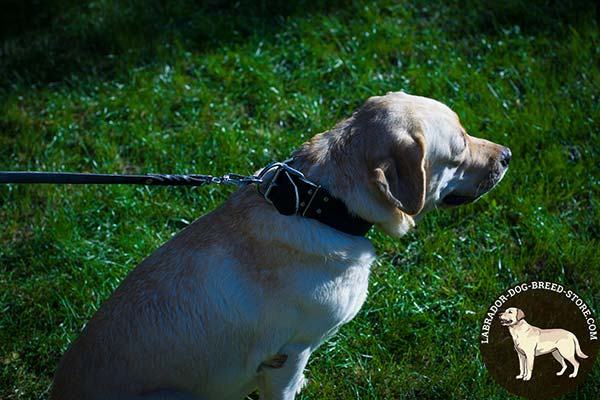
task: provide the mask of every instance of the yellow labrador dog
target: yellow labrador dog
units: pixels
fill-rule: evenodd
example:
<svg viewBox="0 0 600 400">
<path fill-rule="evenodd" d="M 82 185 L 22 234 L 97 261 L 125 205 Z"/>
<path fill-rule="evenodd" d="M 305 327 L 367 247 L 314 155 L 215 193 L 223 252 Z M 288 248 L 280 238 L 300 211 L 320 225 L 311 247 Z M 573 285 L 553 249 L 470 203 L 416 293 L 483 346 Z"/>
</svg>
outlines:
<svg viewBox="0 0 600 400">
<path fill-rule="evenodd" d="M 575 369 L 568 377 L 573 378 L 577 376 L 580 363 L 576 359 L 575 355 L 581 358 L 589 358 L 582 351 L 577 338 L 573 333 L 563 329 L 540 329 L 529 324 L 525 319 L 525 313 L 520 308 L 510 307 L 499 315 L 501 325 L 508 327 L 514 343 L 514 348 L 518 355 L 519 361 L 520 373 L 515 378 L 527 381 L 531 379 L 534 363 L 535 356 L 551 353 L 556 360 L 560 363 L 562 368 L 556 375 L 561 376 L 567 370 L 566 358 L 572 365 Z"/>
<path fill-rule="evenodd" d="M 62 400 L 105 399 L 240 399 L 258 388 L 261 399 L 293 399 L 304 383 L 303 370 L 312 352 L 328 337 L 357 314 L 367 295 L 368 279 L 375 252 L 364 234 L 373 225 L 391 236 L 402 237 L 427 211 L 473 202 L 494 187 L 505 175 L 511 155 L 509 148 L 468 135 L 454 112 L 438 101 L 401 93 L 370 98 L 354 115 L 302 145 L 288 162 L 263 171 L 263 183 L 238 190 L 222 206 L 188 226 L 134 269 L 95 315 L 61 359 L 54 378 L 53 398 Z"/>
</svg>

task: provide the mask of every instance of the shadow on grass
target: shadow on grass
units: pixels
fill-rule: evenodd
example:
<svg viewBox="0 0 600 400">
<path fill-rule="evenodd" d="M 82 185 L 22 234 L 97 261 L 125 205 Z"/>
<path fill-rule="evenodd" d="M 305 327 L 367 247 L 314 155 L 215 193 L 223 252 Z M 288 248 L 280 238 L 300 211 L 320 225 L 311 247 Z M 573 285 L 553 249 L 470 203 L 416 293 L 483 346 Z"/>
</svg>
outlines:
<svg viewBox="0 0 600 400">
<path fill-rule="evenodd" d="M 101 0 L 86 2 L 71 0 L 5 0 L 0 20 L 0 89 L 9 90 L 14 83 L 24 84 L 61 82 L 73 76 L 109 77 L 117 71 L 143 65 L 161 59 L 169 59 L 178 50 L 197 52 L 244 42 L 248 37 L 272 38 L 297 16 L 312 14 L 346 13 L 349 18 L 362 9 L 360 2 L 337 0 L 256 0 L 242 0 L 235 2 L 223 0 Z M 551 35 L 557 24 L 575 25 L 584 17 L 597 14 L 595 3 L 584 0 L 509 0 L 501 2 L 492 0 L 457 2 L 453 3 L 421 0 L 400 5 L 414 10 L 414 16 L 424 24 L 438 24 L 449 33 L 461 36 L 492 32 L 518 26 L 526 33 Z M 370 4 L 387 11 L 398 7 L 383 2 Z"/>
<path fill-rule="evenodd" d="M 576 26 L 584 20 L 595 17 L 597 24 L 600 18 L 600 10 L 595 3 L 585 0 L 506 0 L 502 1 L 490 0 L 467 0 L 461 2 L 457 1 L 444 3 L 444 7 L 438 7 L 431 5 L 422 7 L 420 16 L 429 22 L 443 20 L 447 32 L 452 35 L 460 37 L 467 35 L 492 34 L 496 32 L 509 30 L 535 36 L 542 36 L 559 39 L 564 26 Z"/>
<path fill-rule="evenodd" d="M 86 3 L 70 0 L 41 1 L 37 0 L 7 0 L 0 16 L 0 87 L 9 88 L 12 83 L 49 83 L 62 81 L 73 74 L 93 74 L 97 76 L 109 75 L 119 68 L 136 66 L 168 57 L 174 49 L 197 51 L 240 43 L 252 36 L 270 38 L 288 22 L 288 17 L 301 14 L 328 13 L 342 5 L 344 1 L 266 0 L 258 1 L 244 0 L 233 2 L 222 0 L 197 1 L 185 0 L 162 1 L 158 0 L 100 0 Z"/>
</svg>

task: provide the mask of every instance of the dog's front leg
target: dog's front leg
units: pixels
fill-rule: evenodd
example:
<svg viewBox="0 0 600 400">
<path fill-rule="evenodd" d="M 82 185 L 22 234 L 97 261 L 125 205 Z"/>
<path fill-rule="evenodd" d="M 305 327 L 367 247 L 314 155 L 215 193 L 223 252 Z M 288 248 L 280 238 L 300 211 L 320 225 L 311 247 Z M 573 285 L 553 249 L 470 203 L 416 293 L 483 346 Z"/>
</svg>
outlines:
<svg viewBox="0 0 600 400">
<path fill-rule="evenodd" d="M 534 365 L 535 354 L 535 350 L 533 348 L 533 350 L 526 352 L 524 358 L 525 356 L 525 362 L 526 366 L 525 375 L 523 378 L 524 381 L 529 381 L 531 378 Z"/>
<path fill-rule="evenodd" d="M 518 349 L 517 351 L 519 362 L 519 375 L 516 376 L 516 379 L 522 379 L 525 377 L 526 373 L 526 359 L 524 354 L 522 354 Z"/>
<path fill-rule="evenodd" d="M 310 347 L 294 345 L 296 346 L 286 346 L 277 353 L 288 356 L 282 365 L 277 368 L 266 367 L 261 369 L 259 381 L 259 392 L 261 400 L 293 400 L 295 396 L 301 389 L 304 383 L 304 378 L 303 371 L 307 363 L 311 352 Z"/>
</svg>

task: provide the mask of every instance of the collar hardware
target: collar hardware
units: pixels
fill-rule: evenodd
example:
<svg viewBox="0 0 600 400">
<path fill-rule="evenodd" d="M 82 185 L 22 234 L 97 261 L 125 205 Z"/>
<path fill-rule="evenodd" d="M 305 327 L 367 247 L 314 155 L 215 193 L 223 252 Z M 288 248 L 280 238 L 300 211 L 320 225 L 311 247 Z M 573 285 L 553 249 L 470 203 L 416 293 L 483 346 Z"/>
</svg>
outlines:
<svg viewBox="0 0 600 400">
<path fill-rule="evenodd" d="M 284 163 L 279 163 L 273 166 L 277 168 L 271 180 L 261 195 L 283 215 L 296 215 L 317 220 L 322 223 L 348 234 L 359 236 L 364 236 L 373 225 L 350 212 L 344 202 L 334 197 L 322 186 L 310 181 L 299 171 Z"/>
</svg>

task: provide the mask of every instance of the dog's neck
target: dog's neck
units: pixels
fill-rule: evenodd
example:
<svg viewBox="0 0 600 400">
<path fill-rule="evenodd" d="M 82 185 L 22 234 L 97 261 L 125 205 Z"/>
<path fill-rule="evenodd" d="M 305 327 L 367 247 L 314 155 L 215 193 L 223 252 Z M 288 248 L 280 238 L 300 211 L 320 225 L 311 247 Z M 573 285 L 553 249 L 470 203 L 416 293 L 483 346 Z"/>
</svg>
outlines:
<svg viewBox="0 0 600 400">
<path fill-rule="evenodd" d="M 530 326 L 525 319 L 520 319 L 514 324 L 509 326 L 509 331 L 512 337 L 517 337 L 525 332 L 530 328 Z"/>
<path fill-rule="evenodd" d="M 246 187 L 233 194 L 227 201 L 230 214 L 235 214 L 238 221 L 244 220 L 243 224 L 230 227 L 240 233 L 262 243 L 268 243 L 273 246 L 283 246 L 288 249 L 293 248 L 301 253 L 321 259 L 357 259 L 365 257 L 374 257 L 374 250 L 369 240 L 361 236 L 348 235 L 329 227 L 325 229 L 319 229 L 324 225 L 316 220 L 294 215 L 289 216 L 280 214 L 272 205 L 267 203 L 254 187 Z M 218 208 L 215 212 L 220 213 Z"/>
<path fill-rule="evenodd" d="M 401 237 L 416 224 L 414 219 L 394 206 L 381 201 L 381 197 L 376 194 L 365 156 L 360 150 L 366 147 L 361 142 L 365 140 L 364 136 L 351 129 L 354 116 L 335 126 L 332 130 L 316 135 L 309 141 L 300 146 L 292 155 L 291 166 L 300 171 L 310 180 L 323 186 L 335 197 L 343 202 L 351 213 L 374 225 L 380 230 L 394 237 Z"/>
<path fill-rule="evenodd" d="M 321 185 L 329 191 L 335 197 L 345 200 L 352 185 L 357 179 L 353 174 L 357 168 L 353 168 L 352 164 L 361 162 L 355 158 L 353 154 L 348 154 L 348 149 L 352 148 L 348 144 L 349 138 L 342 139 L 347 135 L 343 135 L 341 131 L 337 127 L 331 130 L 315 136 L 309 141 L 300 146 L 292 155 L 291 166 L 299 170 L 310 180 Z"/>
<path fill-rule="evenodd" d="M 285 166 L 281 166 L 261 184 L 261 192 L 266 200 L 270 203 L 282 214 L 287 216 L 296 215 L 316 220 L 337 230 L 352 235 L 363 236 L 369 231 L 373 224 L 349 212 L 346 203 L 332 195 L 328 190 L 321 185 L 310 181 L 293 170 Z"/>
</svg>

